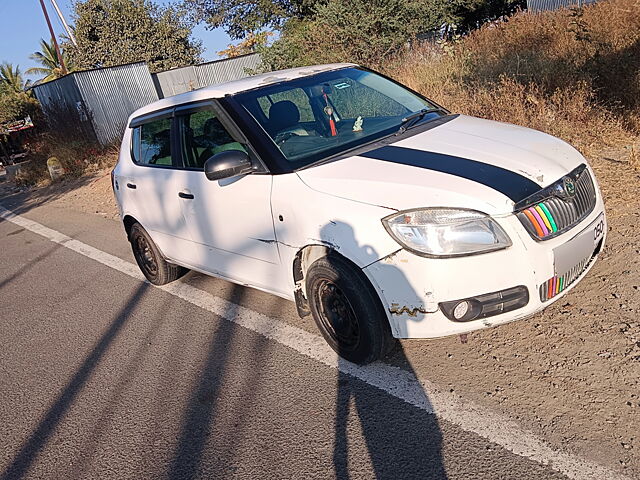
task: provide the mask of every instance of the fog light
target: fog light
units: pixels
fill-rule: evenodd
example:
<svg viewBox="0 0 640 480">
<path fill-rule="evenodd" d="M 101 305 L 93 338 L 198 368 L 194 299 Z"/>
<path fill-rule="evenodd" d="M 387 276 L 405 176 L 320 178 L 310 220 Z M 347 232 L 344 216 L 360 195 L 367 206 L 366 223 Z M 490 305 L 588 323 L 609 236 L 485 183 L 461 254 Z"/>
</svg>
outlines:
<svg viewBox="0 0 640 480">
<path fill-rule="evenodd" d="M 512 311 L 527 305 L 529 300 L 529 296 L 528 289 L 524 286 L 517 286 L 517 287 L 464 299 L 439 303 L 440 308 L 447 318 L 453 321 L 460 322 L 465 322 L 488 317 Z"/>
<path fill-rule="evenodd" d="M 457 304 L 453 311 L 453 315 L 456 320 L 459 320 L 463 318 L 468 311 L 469 309 L 469 303 L 465 299 Z"/>
</svg>

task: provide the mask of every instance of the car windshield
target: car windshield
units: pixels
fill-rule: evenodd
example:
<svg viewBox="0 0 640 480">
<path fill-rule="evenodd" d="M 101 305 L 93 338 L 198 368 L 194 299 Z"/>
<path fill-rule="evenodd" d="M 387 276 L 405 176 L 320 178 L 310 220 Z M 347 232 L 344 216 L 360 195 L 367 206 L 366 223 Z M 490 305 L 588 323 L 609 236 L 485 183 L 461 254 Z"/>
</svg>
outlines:
<svg viewBox="0 0 640 480">
<path fill-rule="evenodd" d="M 402 86 L 390 80 L 372 72 L 355 68 L 346 68 L 263 87 L 236 95 L 237 102 L 251 114 L 281 151 L 291 168 L 296 169 L 391 134 L 398 131 L 403 124 L 410 125 L 440 117 L 442 113 L 438 107 Z M 422 112 L 411 118 L 406 118 L 415 112 Z"/>
</svg>

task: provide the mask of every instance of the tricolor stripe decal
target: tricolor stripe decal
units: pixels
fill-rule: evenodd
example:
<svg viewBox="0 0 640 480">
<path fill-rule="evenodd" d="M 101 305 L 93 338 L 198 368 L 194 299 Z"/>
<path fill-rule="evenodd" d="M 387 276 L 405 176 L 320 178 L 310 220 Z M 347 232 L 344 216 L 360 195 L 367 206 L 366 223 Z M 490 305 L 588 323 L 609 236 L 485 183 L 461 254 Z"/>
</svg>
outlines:
<svg viewBox="0 0 640 480">
<path fill-rule="evenodd" d="M 531 180 L 513 171 L 478 161 L 456 156 L 389 145 L 363 153 L 358 156 L 418 167 L 453 175 L 483 184 L 504 194 L 516 203 L 528 197 L 543 188 Z"/>
</svg>

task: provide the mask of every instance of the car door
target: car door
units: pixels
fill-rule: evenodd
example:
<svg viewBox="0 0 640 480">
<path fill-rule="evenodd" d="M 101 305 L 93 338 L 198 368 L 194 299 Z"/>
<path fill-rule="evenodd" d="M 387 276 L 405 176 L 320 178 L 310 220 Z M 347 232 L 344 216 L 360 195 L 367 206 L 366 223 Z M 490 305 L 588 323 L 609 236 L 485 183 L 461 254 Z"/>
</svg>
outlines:
<svg viewBox="0 0 640 480">
<path fill-rule="evenodd" d="M 131 142 L 131 155 L 133 164 L 126 182 L 123 186 L 136 206 L 136 218 L 148 232 L 165 256 L 176 261 L 181 260 L 185 245 L 190 239 L 181 207 L 175 175 L 179 160 L 174 139 L 172 111 L 164 111 L 132 123 Z"/>
<path fill-rule="evenodd" d="M 222 111 L 211 102 L 176 110 L 175 122 L 180 143 L 180 150 L 183 168 L 179 173 L 177 183 L 181 197 L 181 206 L 193 245 L 189 261 L 194 267 L 222 275 L 236 281 L 274 292 L 284 291 L 280 268 L 280 259 L 275 235 L 270 201 L 272 184 L 272 176 L 263 168 L 258 168 L 254 173 L 216 181 L 209 181 L 204 174 L 204 163 L 215 154 L 230 150 L 241 150 L 247 152 L 254 162 L 259 162 L 242 136 L 230 126 Z"/>
</svg>

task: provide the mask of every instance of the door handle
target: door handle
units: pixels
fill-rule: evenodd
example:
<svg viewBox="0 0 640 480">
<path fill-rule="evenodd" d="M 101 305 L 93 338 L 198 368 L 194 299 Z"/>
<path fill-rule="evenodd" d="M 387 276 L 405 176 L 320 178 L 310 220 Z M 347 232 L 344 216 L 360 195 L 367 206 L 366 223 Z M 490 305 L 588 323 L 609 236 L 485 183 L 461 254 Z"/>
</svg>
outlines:
<svg viewBox="0 0 640 480">
<path fill-rule="evenodd" d="M 131 183 L 127 183 L 126 186 L 131 189 L 135 189 L 137 188 L 136 184 Z"/>
<path fill-rule="evenodd" d="M 178 195 L 180 198 L 187 199 L 194 199 L 194 195 L 189 193 L 183 192 L 179 192 Z"/>
</svg>

